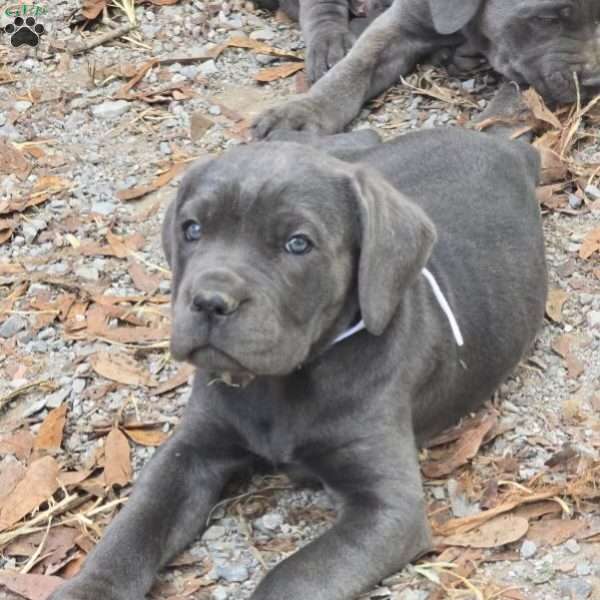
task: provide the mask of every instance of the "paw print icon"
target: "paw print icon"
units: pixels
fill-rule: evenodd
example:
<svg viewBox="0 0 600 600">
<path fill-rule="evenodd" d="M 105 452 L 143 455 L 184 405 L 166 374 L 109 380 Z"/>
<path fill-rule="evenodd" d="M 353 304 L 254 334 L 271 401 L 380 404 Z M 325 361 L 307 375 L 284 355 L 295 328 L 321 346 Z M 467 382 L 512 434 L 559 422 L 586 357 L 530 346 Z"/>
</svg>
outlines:
<svg viewBox="0 0 600 600">
<path fill-rule="evenodd" d="M 13 47 L 18 47 L 25 44 L 35 48 L 38 45 L 40 37 L 45 33 L 45 29 L 43 25 L 36 22 L 35 17 L 28 17 L 24 19 L 21 17 L 16 17 L 12 23 L 4 26 L 4 32 L 10 35 L 10 42 Z"/>
</svg>

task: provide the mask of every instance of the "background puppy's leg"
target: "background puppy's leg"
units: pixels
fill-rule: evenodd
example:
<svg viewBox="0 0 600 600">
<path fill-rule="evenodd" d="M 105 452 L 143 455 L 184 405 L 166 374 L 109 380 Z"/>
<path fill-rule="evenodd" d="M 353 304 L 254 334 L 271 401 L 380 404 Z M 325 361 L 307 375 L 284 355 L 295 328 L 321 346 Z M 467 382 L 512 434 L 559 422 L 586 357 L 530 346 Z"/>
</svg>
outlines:
<svg viewBox="0 0 600 600">
<path fill-rule="evenodd" d="M 319 131 L 330 133 L 341 131 L 359 112 L 364 103 L 397 81 L 399 77 L 409 72 L 420 58 L 427 55 L 440 44 L 439 35 L 424 35 L 422 29 L 417 24 L 417 32 L 421 29 L 421 35 L 411 32 L 412 20 L 404 8 L 403 0 L 397 0 L 390 8 L 375 20 L 356 42 L 349 54 L 311 88 L 308 94 L 301 98 L 266 111 L 255 121 L 253 131 L 256 138 L 265 138 L 273 129 L 285 129 Z"/>
<path fill-rule="evenodd" d="M 429 532 L 426 520 L 418 463 L 409 420 L 402 433 L 377 431 L 368 437 L 358 433 L 354 444 L 342 443 L 336 450 L 315 442 L 303 461 L 343 500 L 338 522 L 326 533 L 281 563 L 264 577 L 251 600 L 350 600 L 377 584 L 380 580 L 398 570 L 412 559 L 429 549 Z"/>
<path fill-rule="evenodd" d="M 152 585 L 156 572 L 203 530 L 210 510 L 219 497 L 223 487 L 236 468 L 241 466 L 240 457 L 223 441 L 228 438 L 214 424 L 195 431 L 180 430 L 160 449 L 135 483 L 132 495 L 125 507 L 111 523 L 101 541 L 87 559 L 81 573 L 56 591 L 50 600 L 142 600 Z"/>
<path fill-rule="evenodd" d="M 315 82 L 344 57 L 351 47 L 354 41 L 354 37 L 349 28 L 349 11 L 348 0 L 300 0 L 300 22 L 307 48 L 306 55 L 306 73 L 311 81 Z"/>
</svg>

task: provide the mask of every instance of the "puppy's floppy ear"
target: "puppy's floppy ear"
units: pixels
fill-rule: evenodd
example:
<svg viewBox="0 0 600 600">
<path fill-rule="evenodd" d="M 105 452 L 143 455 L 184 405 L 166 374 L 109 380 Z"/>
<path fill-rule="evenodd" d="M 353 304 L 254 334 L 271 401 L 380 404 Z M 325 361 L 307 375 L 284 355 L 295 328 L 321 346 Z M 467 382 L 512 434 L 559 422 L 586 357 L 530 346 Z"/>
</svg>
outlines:
<svg viewBox="0 0 600 600">
<path fill-rule="evenodd" d="M 457 32 L 473 19 L 477 13 L 483 1 L 484 0 L 428 0 L 435 30 L 439 33 L 445 35 L 449 35 Z"/>
<path fill-rule="evenodd" d="M 436 239 L 435 226 L 423 211 L 414 203 L 399 192 L 382 177 L 359 168 L 352 179 L 353 190 L 359 207 L 361 244 L 358 275 L 358 292 L 360 309 L 367 330 L 376 335 L 380 335 L 391 320 L 401 300 L 403 290 L 413 282 L 427 262 Z"/>
<path fill-rule="evenodd" d="M 175 252 L 175 237 L 174 224 L 177 202 L 178 204 L 179 193 L 176 198 L 171 201 L 165 213 L 162 229 L 161 237 L 163 249 L 167 262 L 172 270 L 173 266 L 173 260 Z"/>
</svg>

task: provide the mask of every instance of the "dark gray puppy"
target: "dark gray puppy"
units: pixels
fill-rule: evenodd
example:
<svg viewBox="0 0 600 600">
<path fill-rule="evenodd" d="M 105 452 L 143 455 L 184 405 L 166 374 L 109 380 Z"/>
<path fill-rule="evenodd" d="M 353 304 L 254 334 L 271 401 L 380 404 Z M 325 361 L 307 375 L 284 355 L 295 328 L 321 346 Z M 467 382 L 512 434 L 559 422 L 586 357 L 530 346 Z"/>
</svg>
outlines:
<svg viewBox="0 0 600 600">
<path fill-rule="evenodd" d="M 337 522 L 328 532 L 287 559 L 267 574 L 253 595 L 253 600 L 350 600 L 428 549 L 430 543 L 416 445 L 483 403 L 529 349 L 543 318 L 546 293 L 546 272 L 541 222 L 534 192 L 539 165 L 537 155 L 528 146 L 462 130 L 440 130 L 409 135 L 357 152 L 344 161 L 309 146 L 278 141 L 239 147 L 190 169 L 165 217 L 163 244 L 172 271 L 172 356 L 198 366 L 192 394 L 179 428 L 143 471 L 128 502 L 89 557 L 81 573 L 57 591 L 52 600 L 143 600 L 158 570 L 203 531 L 210 510 L 231 478 L 260 464 L 304 474 L 323 483 L 340 505 Z M 464 347 L 455 342 L 450 323 L 422 269 L 426 266 L 440 286 L 464 336 Z M 336 339 L 361 317 L 367 329 L 336 343 Z M 240 388 L 214 379 L 246 383 Z"/>
<path fill-rule="evenodd" d="M 261 139 L 274 129 L 310 130 L 330 133 L 341 131 L 359 112 L 365 102 L 383 91 L 413 69 L 416 63 L 429 55 L 446 49 L 454 53 L 454 63 L 472 67 L 483 55 L 499 73 L 518 83 L 532 85 L 549 101 L 570 102 L 576 99 L 577 91 L 574 75 L 579 79 L 582 96 L 600 93 L 600 2 L 596 0 L 395 0 L 391 7 L 375 20 L 359 38 L 348 55 L 312 87 L 307 95 L 271 109 L 259 116 L 254 127 L 254 136 Z"/>
</svg>

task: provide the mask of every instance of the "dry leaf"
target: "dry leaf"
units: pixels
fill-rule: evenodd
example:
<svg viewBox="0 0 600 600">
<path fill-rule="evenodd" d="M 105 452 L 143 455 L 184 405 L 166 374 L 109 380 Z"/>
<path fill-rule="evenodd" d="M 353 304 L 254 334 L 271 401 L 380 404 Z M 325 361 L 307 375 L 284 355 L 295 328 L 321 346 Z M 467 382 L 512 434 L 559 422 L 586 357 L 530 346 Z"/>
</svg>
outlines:
<svg viewBox="0 0 600 600">
<path fill-rule="evenodd" d="M 520 539 L 527 533 L 529 526 L 527 519 L 520 517 L 516 517 L 509 515 L 502 515 L 485 523 L 479 527 L 469 532 L 450 536 L 443 539 L 444 544 L 452 546 L 456 546 L 478 548 L 482 549 L 487 548 L 494 548 L 515 542 Z"/>
<path fill-rule="evenodd" d="M 532 524 L 526 537 L 539 545 L 544 545 L 557 546 L 578 535 L 586 528 L 586 523 L 580 520 L 546 519 Z"/>
<path fill-rule="evenodd" d="M 548 148 L 540 147 L 539 149 L 541 160 L 540 183 L 543 185 L 555 184 L 557 182 L 564 182 L 564 181 L 568 174 L 568 167 L 558 154 L 555 151 Z"/>
<path fill-rule="evenodd" d="M 445 476 L 466 463 L 475 457 L 481 445 L 488 434 L 496 424 L 498 419 L 497 414 L 493 413 L 487 415 L 478 423 L 462 432 L 461 438 L 457 442 L 449 451 L 450 455 L 444 459 L 429 462 L 422 465 L 422 470 L 426 477 L 431 478 L 437 478 Z"/>
<path fill-rule="evenodd" d="M 583 259 L 587 260 L 595 253 L 600 253 L 600 228 L 596 228 L 588 233 L 583 240 L 582 245 L 579 252 L 579 256 Z"/>
<path fill-rule="evenodd" d="M 128 201 L 140 198 L 166 185 L 180 173 L 184 169 L 184 164 L 180 163 L 175 163 L 166 171 L 149 184 L 124 190 L 117 192 L 117 197 L 122 201 Z"/>
<path fill-rule="evenodd" d="M 123 431 L 130 439 L 139 445 L 153 447 L 160 446 L 170 435 L 158 429 L 134 428 L 124 428 Z"/>
<path fill-rule="evenodd" d="M 232 36 L 226 43 L 226 47 L 243 48 L 250 49 L 260 54 L 268 54 L 281 57 L 300 58 L 299 53 L 291 51 L 281 50 L 267 45 L 262 42 L 245 37 L 237 36 Z"/>
<path fill-rule="evenodd" d="M 543 99 L 533 88 L 530 88 L 523 93 L 523 99 L 533 114 L 535 118 L 546 123 L 559 130 L 562 130 L 562 124 L 558 118 L 546 105 Z"/>
<path fill-rule="evenodd" d="M 34 462 L 30 465 L 25 476 L 17 485 L 11 493 L 3 499 L 0 508 L 0 532 L 13 525 L 41 504 L 49 499 L 59 487 L 58 476 L 60 468 L 56 460 L 48 455 Z"/>
<path fill-rule="evenodd" d="M 5 570 L 7 571 L 0 571 L 0 586 L 28 600 L 46 600 L 64 581 L 60 577 L 35 574 L 23 574 L 16 572 Z"/>
<path fill-rule="evenodd" d="M 195 368 L 192 365 L 184 364 L 175 375 L 163 383 L 159 384 L 158 387 L 153 390 L 153 395 L 161 395 L 171 391 L 187 383 L 191 375 L 195 372 Z"/>
<path fill-rule="evenodd" d="M 118 428 L 113 428 L 108 435 L 105 442 L 104 451 L 104 476 L 106 486 L 111 487 L 115 485 L 124 486 L 130 482 L 132 475 L 132 470 L 129 444 L 125 435 Z"/>
<path fill-rule="evenodd" d="M 22 480 L 26 473 L 26 469 L 23 464 L 11 456 L 6 456 L 0 463 L 0 506 L 3 498 L 11 493 L 19 482 Z"/>
<path fill-rule="evenodd" d="M 136 288 L 150 295 L 152 295 L 158 288 L 162 279 L 159 274 L 151 274 L 143 268 L 141 264 L 136 261 L 132 261 L 129 266 L 128 271 Z"/>
<path fill-rule="evenodd" d="M 6 137 L 0 137 L 0 172 L 8 175 L 15 173 L 20 180 L 26 179 L 31 171 L 32 167 L 20 150 L 18 150 Z M 3 211 L 3 203 L 0 201 L 0 215 Z"/>
<path fill-rule="evenodd" d="M 122 352 L 97 352 L 90 360 L 92 368 L 100 375 L 106 378 L 126 385 L 141 386 L 156 386 L 156 382 L 153 380 L 151 375 L 133 357 Z"/>
<path fill-rule="evenodd" d="M 52 410 L 44 420 L 39 430 L 34 443 L 35 450 L 58 450 L 62 444 L 63 432 L 66 421 L 67 405 L 63 404 Z"/>
<path fill-rule="evenodd" d="M 270 82 L 291 76 L 304 68 L 304 62 L 289 62 L 273 67 L 264 68 L 257 73 L 254 78 L 260 82 Z"/>
<path fill-rule="evenodd" d="M 574 379 L 578 378 L 584 371 L 584 366 L 577 358 L 572 351 L 572 346 L 575 340 L 573 336 L 568 334 L 564 334 L 552 341 L 552 349 L 563 358 L 565 359 L 569 378 Z"/>
<path fill-rule="evenodd" d="M 561 289 L 556 288 L 549 291 L 546 306 L 546 313 L 551 320 L 558 323 L 562 322 L 562 308 L 568 297 L 568 293 Z"/>
<path fill-rule="evenodd" d="M 24 430 L 23 429 L 6 436 L 0 437 L 0 455 L 9 454 L 13 454 L 20 460 L 25 462 L 28 461 L 30 455 L 33 447 L 34 437 L 30 431 Z"/>
<path fill-rule="evenodd" d="M 106 0 L 83 0 L 81 12 L 84 17 L 89 20 L 93 20 L 97 18 L 103 11 L 107 7 Z"/>
</svg>

